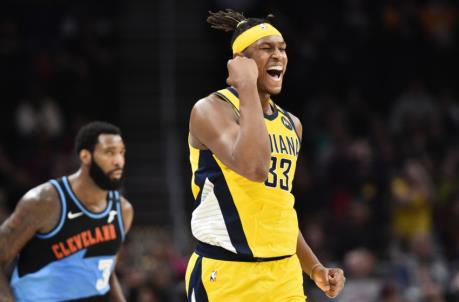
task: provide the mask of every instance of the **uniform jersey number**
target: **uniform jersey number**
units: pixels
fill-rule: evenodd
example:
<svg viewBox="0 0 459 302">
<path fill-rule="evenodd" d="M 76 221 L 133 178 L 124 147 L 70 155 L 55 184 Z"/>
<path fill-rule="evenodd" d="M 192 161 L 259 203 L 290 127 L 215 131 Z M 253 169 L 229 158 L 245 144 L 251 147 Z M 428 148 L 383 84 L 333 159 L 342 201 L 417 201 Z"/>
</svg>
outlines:
<svg viewBox="0 0 459 302">
<path fill-rule="evenodd" d="M 99 261 L 98 265 L 98 269 L 102 272 L 102 278 L 98 279 L 96 282 L 96 289 L 100 291 L 101 290 L 102 290 L 108 286 L 109 280 L 111 274 L 112 268 L 114 261 L 113 259 L 104 259 Z"/>
<path fill-rule="evenodd" d="M 269 172 L 268 178 L 265 182 L 265 185 L 271 187 L 275 187 L 279 186 L 283 190 L 289 191 L 289 172 L 292 164 L 291 160 L 284 158 L 280 159 L 279 163 L 279 167 L 281 171 L 282 171 L 280 175 L 276 173 L 278 158 L 276 157 L 271 157 L 271 166 Z"/>
</svg>

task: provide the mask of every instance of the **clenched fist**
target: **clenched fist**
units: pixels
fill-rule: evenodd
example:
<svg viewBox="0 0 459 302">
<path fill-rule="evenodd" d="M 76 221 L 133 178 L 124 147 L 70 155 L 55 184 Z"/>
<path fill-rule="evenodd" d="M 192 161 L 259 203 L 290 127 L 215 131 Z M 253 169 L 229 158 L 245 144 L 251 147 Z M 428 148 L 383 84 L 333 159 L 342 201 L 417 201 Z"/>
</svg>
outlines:
<svg viewBox="0 0 459 302">
<path fill-rule="evenodd" d="M 344 277 L 344 273 L 342 269 L 336 268 L 328 268 L 321 266 L 313 270 L 311 274 L 311 278 L 320 289 L 325 293 L 327 297 L 331 298 L 335 298 L 342 290 L 344 286 L 346 278 Z"/>
<path fill-rule="evenodd" d="M 251 85 L 256 85 L 258 76 L 258 70 L 255 60 L 239 55 L 229 60 L 227 64 L 228 72 L 228 77 L 226 81 L 228 85 L 233 86 L 237 89 L 243 88 L 244 86 Z"/>
</svg>

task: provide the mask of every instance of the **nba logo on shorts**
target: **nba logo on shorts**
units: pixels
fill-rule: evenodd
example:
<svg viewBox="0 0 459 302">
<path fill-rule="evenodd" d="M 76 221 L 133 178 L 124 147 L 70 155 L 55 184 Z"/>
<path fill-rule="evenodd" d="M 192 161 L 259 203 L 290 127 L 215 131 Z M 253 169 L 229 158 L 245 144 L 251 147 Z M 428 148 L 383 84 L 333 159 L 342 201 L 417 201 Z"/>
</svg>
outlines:
<svg viewBox="0 0 459 302">
<path fill-rule="evenodd" d="M 211 275 L 210 276 L 210 280 L 211 282 L 215 282 L 216 281 L 217 271 L 212 271 Z"/>
</svg>

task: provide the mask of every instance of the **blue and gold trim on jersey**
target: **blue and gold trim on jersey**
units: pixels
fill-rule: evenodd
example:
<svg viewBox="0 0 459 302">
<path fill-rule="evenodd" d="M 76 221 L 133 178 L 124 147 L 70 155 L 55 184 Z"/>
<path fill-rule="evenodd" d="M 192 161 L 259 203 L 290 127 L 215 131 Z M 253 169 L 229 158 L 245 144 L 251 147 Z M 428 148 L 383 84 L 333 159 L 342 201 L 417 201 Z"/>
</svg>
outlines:
<svg viewBox="0 0 459 302">
<path fill-rule="evenodd" d="M 279 153 L 288 152 L 292 155 L 298 156 L 299 151 L 301 144 L 301 139 L 298 135 L 295 125 L 289 113 L 276 104 L 270 99 L 269 102 L 274 112 L 270 115 L 264 114 L 265 119 L 274 122 L 279 116 L 281 124 L 288 130 L 286 136 L 273 136 L 272 132 L 269 134 L 271 145 L 271 151 Z M 232 106 L 233 110 L 238 117 L 240 116 L 239 108 L 240 104 L 239 103 L 238 92 L 232 87 L 228 87 L 228 88 L 220 90 L 214 93 Z M 289 146 L 288 150 L 285 146 Z M 283 143 L 284 147 L 281 146 Z M 282 142 L 280 141 L 282 137 Z"/>
<path fill-rule="evenodd" d="M 192 216 L 193 234 L 200 241 L 219 246 L 235 253 L 252 257 L 252 253 L 245 237 L 243 228 L 239 216 L 238 211 L 236 207 L 222 171 L 220 167 L 217 163 L 211 151 L 207 150 L 200 150 L 199 155 L 197 168 L 194 174 L 194 184 L 200 189 L 195 197 L 198 203 L 196 208 Z M 208 229 L 212 230 L 211 234 Z"/>
<path fill-rule="evenodd" d="M 270 100 L 273 110 L 273 114 L 265 116 L 265 123 L 268 131 L 271 147 L 271 165 L 268 178 L 264 183 L 254 182 L 238 174 L 226 166 L 209 150 L 199 150 L 190 145 L 190 159 L 192 170 L 192 190 L 196 201 L 196 205 L 191 222 L 193 234 L 200 242 L 196 251 L 207 257 L 218 258 L 212 255 L 204 255 L 201 250 L 210 251 L 205 247 L 213 246 L 217 247 L 210 252 L 218 254 L 220 247 L 226 251 L 220 253 L 223 259 L 229 255 L 224 255 L 227 251 L 240 256 L 241 260 L 249 259 L 269 258 L 295 254 L 298 231 L 297 215 L 293 207 L 294 199 L 291 190 L 298 155 L 301 143 L 290 115 Z M 239 102 L 237 91 L 231 87 L 215 92 L 219 97 L 231 105 L 236 115 L 239 115 Z"/>
<path fill-rule="evenodd" d="M 192 268 L 191 272 L 187 272 L 187 285 L 186 289 L 187 295 L 187 301 L 202 302 L 209 302 L 206 290 L 203 283 L 202 278 L 202 261 L 203 257 L 197 255 L 195 253 L 190 261 L 192 262 L 190 268 Z"/>
</svg>

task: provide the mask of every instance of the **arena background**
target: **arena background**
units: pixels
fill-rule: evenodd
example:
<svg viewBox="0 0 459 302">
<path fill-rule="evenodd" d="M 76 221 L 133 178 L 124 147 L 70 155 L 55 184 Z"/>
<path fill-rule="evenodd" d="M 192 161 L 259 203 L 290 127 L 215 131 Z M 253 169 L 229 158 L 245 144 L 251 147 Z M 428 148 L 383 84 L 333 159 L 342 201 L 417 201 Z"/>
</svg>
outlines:
<svg viewBox="0 0 459 302">
<path fill-rule="evenodd" d="M 295 181 L 296 204 L 302 231 L 310 245 L 325 264 L 343 266 L 347 276 L 347 286 L 337 301 L 459 301 L 459 219 L 458 164 L 459 94 L 458 3 L 452 0 L 398 1 L 271 1 L 251 0 L 179 1 L 117 0 L 43 1 L 4 0 L 0 4 L 0 221 L 4 220 L 21 196 L 30 188 L 51 178 L 71 172 L 78 165 L 73 150 L 73 139 L 79 126 L 88 121 L 98 119 L 113 122 L 122 128 L 128 150 L 125 188 L 124 192 L 136 209 L 134 225 L 121 254 L 117 272 L 129 301 L 184 301 L 183 278 L 187 260 L 194 243 L 188 226 L 193 203 L 190 187 L 187 138 L 189 112 L 195 101 L 225 86 L 227 60 L 230 56 L 229 34 L 213 30 L 206 24 L 207 11 L 228 8 L 243 11 L 246 16 L 263 17 L 272 12 L 288 44 L 289 65 L 282 94 L 274 98 L 276 102 L 299 117 L 304 126 L 303 143 Z M 305 285 L 310 301 L 329 301 L 305 278 Z"/>
</svg>

